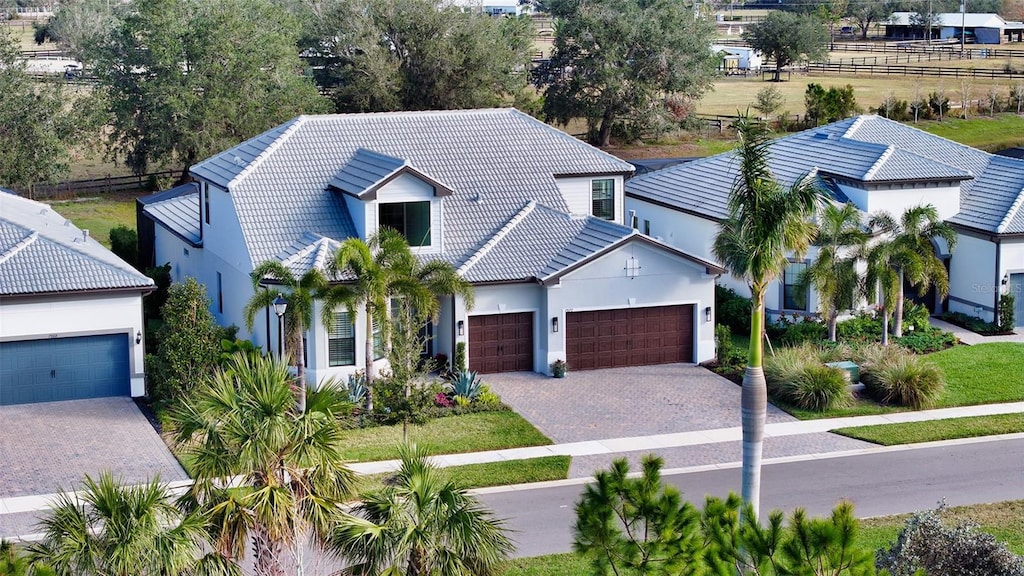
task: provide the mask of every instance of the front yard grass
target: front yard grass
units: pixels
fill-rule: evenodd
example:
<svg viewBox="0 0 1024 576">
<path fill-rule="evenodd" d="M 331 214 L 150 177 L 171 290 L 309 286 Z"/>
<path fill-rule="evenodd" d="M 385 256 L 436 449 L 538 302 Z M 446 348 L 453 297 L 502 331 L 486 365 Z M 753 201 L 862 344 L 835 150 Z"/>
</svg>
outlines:
<svg viewBox="0 0 1024 576">
<path fill-rule="evenodd" d="M 919 422 L 840 428 L 831 431 L 837 434 L 886 446 L 1005 434 L 1024 432 L 1024 414 L 1005 414 L 997 415 L 956 418 Z"/>
<path fill-rule="evenodd" d="M 571 458 L 567 456 L 550 456 L 539 458 L 457 466 L 442 469 L 443 474 L 454 479 L 462 486 L 468 488 L 476 488 L 567 479 Z M 377 474 L 364 477 L 360 486 L 364 489 L 375 489 L 383 485 L 389 474 Z"/>
<path fill-rule="evenodd" d="M 964 521 L 977 524 L 979 529 L 994 536 L 1016 554 L 1024 554 L 1024 500 L 948 508 L 943 514 L 944 521 L 951 524 Z M 573 553 L 568 553 L 510 560 L 501 576 L 586 576 L 592 573 L 591 567 L 581 556 Z M 896 538 L 910 514 L 904 514 L 860 520 L 857 540 L 864 548 L 875 550 L 888 547 Z"/>
<path fill-rule="evenodd" d="M 484 412 L 433 419 L 422 425 L 409 425 L 409 441 L 432 455 L 472 452 L 552 444 L 551 440 L 542 434 L 523 418 L 513 411 Z M 402 442 L 402 424 L 397 425 L 355 429 L 346 434 L 344 453 L 347 459 L 354 462 L 399 459 L 398 447 Z"/>
</svg>

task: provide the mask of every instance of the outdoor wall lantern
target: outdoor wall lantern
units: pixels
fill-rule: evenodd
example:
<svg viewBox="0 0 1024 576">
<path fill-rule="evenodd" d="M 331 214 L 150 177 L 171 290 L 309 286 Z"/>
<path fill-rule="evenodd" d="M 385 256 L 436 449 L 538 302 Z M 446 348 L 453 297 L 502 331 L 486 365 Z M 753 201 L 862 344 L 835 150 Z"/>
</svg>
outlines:
<svg viewBox="0 0 1024 576">
<path fill-rule="evenodd" d="M 705 321 L 707 322 L 711 322 L 712 318 L 712 309 L 709 305 L 707 308 L 706 306 L 704 310 L 705 316 Z"/>
<path fill-rule="evenodd" d="M 141 344 L 142 340 L 142 335 L 141 331 L 137 331 L 135 339 L 135 343 L 137 344 Z"/>
<path fill-rule="evenodd" d="M 464 335 L 464 321 L 460 320 L 457 323 L 457 334 L 461 336 L 462 335 Z"/>
<path fill-rule="evenodd" d="M 1001 280 L 1001 285 L 1005 286 L 1008 285 L 1009 281 L 1009 274 L 1004 274 L 1004 275 Z"/>
<path fill-rule="evenodd" d="M 551 321 L 552 327 L 552 332 L 558 333 L 559 329 L 559 321 L 558 317 L 552 317 Z"/>
</svg>

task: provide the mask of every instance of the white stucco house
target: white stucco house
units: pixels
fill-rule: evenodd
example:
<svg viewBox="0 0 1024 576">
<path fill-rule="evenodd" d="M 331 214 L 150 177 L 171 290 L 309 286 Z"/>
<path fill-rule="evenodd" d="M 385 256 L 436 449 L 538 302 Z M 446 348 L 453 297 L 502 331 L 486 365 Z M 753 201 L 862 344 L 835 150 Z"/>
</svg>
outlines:
<svg viewBox="0 0 1024 576">
<path fill-rule="evenodd" d="M 935 246 L 937 254 L 947 262 L 950 279 L 949 297 L 941 301 L 930 293 L 923 301 L 933 312 L 958 311 L 993 322 L 1000 293 L 1010 291 L 1017 295 L 1016 324 L 1024 327 L 1024 161 L 990 154 L 878 116 L 863 115 L 777 139 L 770 147 L 770 166 L 777 178 L 787 186 L 804 176 L 811 177 L 838 202 L 853 202 L 865 215 L 885 210 L 898 217 L 905 209 L 918 204 L 932 204 L 958 234 L 958 243 L 952 254 L 946 246 Z M 626 182 L 626 209 L 637 214 L 640 230 L 676 248 L 709 259 L 719 222 L 726 217 L 728 196 L 738 172 L 738 159 L 733 151 L 638 176 Z M 814 256 L 814 249 L 801 260 L 793 259 L 785 274 L 767 294 L 766 308 L 771 315 L 813 313 L 818 307 L 815 293 L 804 299 L 796 296 L 797 277 Z M 748 286 L 726 274 L 720 282 L 748 295 Z"/>
<path fill-rule="evenodd" d="M 704 361 L 714 357 L 712 295 L 721 267 L 626 227 L 623 180 L 634 167 L 513 109 L 302 116 L 191 167 L 195 182 L 140 201 L 140 241 L 154 264 L 171 263 L 176 282 L 190 275 L 206 285 L 215 317 L 223 325 L 238 325 L 243 335 L 276 354 L 281 350 L 276 318 L 269 308 L 248 333 L 241 309 L 254 293 L 249 274 L 261 262 L 277 259 L 299 275 L 313 266 L 322 267 L 343 239 L 369 236 L 385 225 L 403 232 L 418 256 L 449 261 L 475 288 L 476 305 L 470 311 L 459 298 L 443 297 L 439 320 L 428 327 L 432 337 L 427 354 L 453 355 L 458 342 L 466 342 L 469 368 L 483 372 L 523 370 L 548 373 L 550 362 L 564 358 L 573 370 L 658 363 Z M 329 326 L 321 325 L 318 305 L 316 323 L 306 332 L 309 381 L 350 374 L 364 364 L 365 322 L 340 311 Z"/>
<path fill-rule="evenodd" d="M 130 266 L 47 205 L 0 190 L 0 405 L 115 396 L 144 396 L 143 296 L 154 289 L 153 281 Z"/>
</svg>

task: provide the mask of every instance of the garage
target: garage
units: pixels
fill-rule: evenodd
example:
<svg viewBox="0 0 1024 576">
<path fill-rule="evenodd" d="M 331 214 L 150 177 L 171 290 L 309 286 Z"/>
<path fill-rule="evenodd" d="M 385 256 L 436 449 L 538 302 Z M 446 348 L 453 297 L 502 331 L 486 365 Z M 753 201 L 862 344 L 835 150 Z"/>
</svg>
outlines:
<svg viewBox="0 0 1024 576">
<path fill-rule="evenodd" d="M 129 336 L 125 333 L 104 335 L 0 342 L 0 405 L 7 405 L 131 395 L 129 348 Z"/>
<path fill-rule="evenodd" d="M 693 361 L 693 305 L 668 306 L 571 312 L 566 313 L 566 340 L 567 360 L 570 370 L 583 370 L 660 364 Z"/>
<path fill-rule="evenodd" d="M 534 370 L 533 361 L 534 340 L 533 335 L 533 312 L 469 316 L 469 369 L 482 373 L 490 373 Z"/>
</svg>

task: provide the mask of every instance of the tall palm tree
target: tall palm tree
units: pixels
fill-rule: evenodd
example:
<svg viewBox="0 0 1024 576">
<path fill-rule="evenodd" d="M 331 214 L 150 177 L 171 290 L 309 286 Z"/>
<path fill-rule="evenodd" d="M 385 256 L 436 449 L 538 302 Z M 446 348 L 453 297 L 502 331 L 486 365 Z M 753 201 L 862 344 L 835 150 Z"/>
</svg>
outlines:
<svg viewBox="0 0 1024 576">
<path fill-rule="evenodd" d="M 344 573 L 354 576 L 374 576 L 380 574 L 412 576 L 485 576 L 496 573 L 501 563 L 515 548 L 506 534 L 505 525 L 464 489 L 442 475 L 442 471 L 430 464 L 424 452 L 406 446 L 401 452 L 402 464 L 393 482 L 379 491 L 364 494 L 351 515 L 342 519 L 330 538 L 330 550 L 350 562 Z"/>
<path fill-rule="evenodd" d="M 878 302 L 882 320 L 881 344 L 886 347 L 889 343 L 889 327 L 894 305 L 902 283 L 897 269 L 899 254 L 891 240 L 882 239 L 866 250 L 867 271 L 865 281 L 865 290 L 870 303 Z"/>
<path fill-rule="evenodd" d="M 327 285 L 322 273 L 316 269 L 311 269 L 298 278 L 287 268 L 278 261 L 266 261 L 255 268 L 251 275 L 254 294 L 243 310 L 248 330 L 252 330 L 256 314 L 261 310 L 271 306 L 279 295 L 284 297 L 287 303 L 284 317 L 285 321 L 285 333 L 283 337 L 291 351 L 296 366 L 297 394 L 297 408 L 300 412 L 305 410 L 306 394 L 305 367 L 305 347 L 303 337 L 306 327 L 312 325 L 314 301 L 317 292 Z M 261 286 L 269 277 L 281 290 L 260 290 Z"/>
<path fill-rule="evenodd" d="M 302 552 L 307 534 L 321 544 L 340 513 L 340 506 L 351 497 L 355 476 L 345 467 L 341 445 L 351 407 L 345 391 L 333 381 L 325 381 L 315 390 L 307 390 L 307 410 L 295 412 L 288 369 L 273 359 L 238 353 L 229 361 L 228 366 L 196 389 L 190 397 L 171 414 L 174 441 L 190 462 L 194 483 L 179 502 L 184 510 L 201 512 L 214 542 L 214 549 L 227 558 L 243 557 L 246 543 L 251 537 L 257 575 L 278 575 L 285 573 L 278 559 L 286 546 L 291 546 L 301 574 Z M 224 485 L 223 478 L 241 478 L 235 485 Z"/>
<path fill-rule="evenodd" d="M 894 309 L 894 336 L 902 337 L 902 320 L 905 281 L 918 289 L 919 296 L 924 296 L 933 284 L 942 299 L 948 294 L 949 286 L 948 274 L 942 261 L 935 253 L 933 241 L 940 239 L 944 241 L 950 252 L 955 248 L 957 237 L 956 231 L 939 217 L 938 211 L 932 204 L 914 206 L 907 209 L 898 221 L 890 214 L 883 211 L 872 216 L 868 224 L 875 230 L 889 236 L 893 253 L 893 263 L 899 278 Z"/>
<path fill-rule="evenodd" d="M 723 220 L 713 246 L 713 254 L 735 276 L 749 282 L 752 295 L 751 333 L 747 367 L 743 376 L 741 399 L 743 449 L 743 469 L 742 498 L 757 512 L 759 504 L 760 468 L 767 403 L 766 383 L 762 366 L 763 359 L 764 301 L 767 288 L 786 268 L 788 253 L 803 254 L 814 238 L 815 227 L 811 220 L 819 200 L 819 190 L 809 178 L 801 178 L 788 189 L 775 180 L 768 163 L 770 138 L 766 127 L 744 118 L 737 125 L 740 142 L 738 153 L 740 163 L 739 172 L 730 195 L 728 217 Z"/>
<path fill-rule="evenodd" d="M 325 325 L 331 325 L 336 309 L 344 307 L 351 318 L 355 318 L 359 308 L 363 309 L 365 320 L 365 371 L 368 409 L 373 410 L 374 351 L 372 334 L 375 325 L 381 328 L 381 344 L 386 347 L 389 328 L 388 314 L 391 298 L 403 298 L 415 311 L 434 320 L 440 308 L 439 296 L 450 294 L 462 295 L 468 309 L 473 306 L 472 286 L 459 276 L 454 268 L 444 261 L 433 260 L 422 263 L 412 252 L 405 237 L 394 229 L 384 228 L 364 242 L 361 238 L 351 238 L 343 241 L 328 266 L 328 274 L 342 281 L 321 292 L 323 303 L 322 320 Z"/>
<path fill-rule="evenodd" d="M 840 311 L 852 309 L 861 283 L 857 267 L 860 253 L 869 236 L 863 227 L 860 211 L 853 205 L 848 203 L 841 206 L 830 203 L 825 206 L 820 215 L 817 234 L 814 244 L 818 247 L 817 256 L 801 275 L 800 284 L 804 291 L 812 285 L 817 293 L 819 310 L 828 323 L 828 340 L 835 342 L 837 322 Z"/>
<path fill-rule="evenodd" d="M 203 518 L 199 515 L 184 513 L 176 507 L 173 495 L 155 479 L 141 486 L 122 486 L 108 473 L 101 473 L 96 480 L 87 475 L 84 480 L 85 489 L 78 499 L 66 492 L 57 497 L 54 507 L 39 523 L 44 538 L 30 547 L 30 554 L 35 560 L 47 563 L 58 576 L 77 576 L 87 574 L 103 574 L 109 576 L 172 576 L 180 574 L 241 574 L 238 566 L 222 555 L 210 551 Z"/>
</svg>

